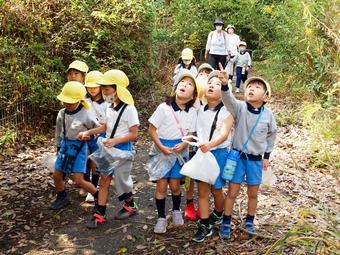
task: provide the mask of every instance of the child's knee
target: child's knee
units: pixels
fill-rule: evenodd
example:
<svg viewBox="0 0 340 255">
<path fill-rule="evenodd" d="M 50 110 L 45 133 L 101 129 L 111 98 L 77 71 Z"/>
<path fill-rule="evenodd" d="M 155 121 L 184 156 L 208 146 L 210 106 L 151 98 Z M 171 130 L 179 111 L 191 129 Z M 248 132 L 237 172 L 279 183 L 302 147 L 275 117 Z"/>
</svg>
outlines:
<svg viewBox="0 0 340 255">
<path fill-rule="evenodd" d="M 248 197 L 248 199 L 253 199 L 253 200 L 258 198 L 258 193 L 256 192 L 252 192 L 248 191 L 247 193 Z"/>
<path fill-rule="evenodd" d="M 238 191 L 228 191 L 227 196 L 229 198 L 235 200 L 237 197 L 239 193 Z"/>
<path fill-rule="evenodd" d="M 214 197 L 224 197 L 224 194 L 222 189 L 213 189 L 212 192 Z"/>
</svg>

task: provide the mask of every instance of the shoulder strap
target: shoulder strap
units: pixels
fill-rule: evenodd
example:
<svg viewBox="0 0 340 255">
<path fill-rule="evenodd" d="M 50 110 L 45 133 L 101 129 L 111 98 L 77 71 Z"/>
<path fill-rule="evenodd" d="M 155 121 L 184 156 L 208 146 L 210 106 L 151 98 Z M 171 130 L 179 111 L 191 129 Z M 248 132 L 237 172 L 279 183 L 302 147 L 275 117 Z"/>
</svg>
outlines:
<svg viewBox="0 0 340 255">
<path fill-rule="evenodd" d="M 256 126 L 257 126 L 259 121 L 261 117 L 263 112 L 264 112 L 264 108 L 262 105 L 261 110 L 259 116 L 258 116 L 254 125 L 249 133 L 249 134 L 246 141 L 243 145 L 242 148 L 241 153 L 243 153 L 246 148 L 249 141 L 251 137 L 255 130 Z"/>
<path fill-rule="evenodd" d="M 110 136 L 110 138 L 113 138 L 116 132 L 119 122 L 124 111 L 127 106 L 127 104 L 124 104 L 121 110 L 120 111 L 114 126 L 112 132 Z"/>
<path fill-rule="evenodd" d="M 170 107 L 174 117 L 176 121 L 176 123 L 182 136 L 185 136 L 185 133 L 180 123 L 180 121 L 174 110 L 170 104 L 169 107 Z"/>
<path fill-rule="evenodd" d="M 215 130 L 216 128 L 217 121 L 219 113 L 221 109 L 222 108 L 218 109 L 215 115 L 214 120 L 212 124 L 209 137 L 209 141 L 211 141 L 212 138 Z"/>
<path fill-rule="evenodd" d="M 66 115 L 66 109 L 64 109 L 63 118 L 63 131 L 64 139 L 66 139 L 66 123 L 65 125 L 66 119 L 65 121 Z"/>
</svg>

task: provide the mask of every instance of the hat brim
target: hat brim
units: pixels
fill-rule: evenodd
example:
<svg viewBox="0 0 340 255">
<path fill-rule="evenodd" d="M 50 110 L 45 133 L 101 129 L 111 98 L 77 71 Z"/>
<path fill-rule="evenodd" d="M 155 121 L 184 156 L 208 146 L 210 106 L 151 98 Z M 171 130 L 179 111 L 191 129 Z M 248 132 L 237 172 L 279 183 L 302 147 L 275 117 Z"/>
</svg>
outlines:
<svg viewBox="0 0 340 255">
<path fill-rule="evenodd" d="M 117 95 L 120 101 L 124 102 L 125 103 L 130 105 L 134 105 L 134 100 L 131 94 L 128 90 L 127 88 L 121 86 L 117 86 Z"/>
<path fill-rule="evenodd" d="M 187 77 L 191 78 L 194 82 L 195 83 L 195 87 L 197 95 L 197 97 L 200 93 L 200 86 L 196 80 L 196 78 L 189 72 L 185 72 L 183 71 L 179 76 L 176 82 L 176 87 L 180 81 L 184 78 Z"/>
<path fill-rule="evenodd" d="M 68 97 L 61 94 L 60 93 L 57 97 L 58 100 L 62 102 L 71 104 L 78 103 L 80 100 L 81 102 L 81 100 Z"/>
<path fill-rule="evenodd" d="M 87 72 L 88 71 L 77 67 L 69 67 L 66 72 L 67 73 L 72 69 L 73 69 L 86 74 Z"/>
<path fill-rule="evenodd" d="M 256 81 L 259 81 L 265 84 L 266 89 L 268 93 L 268 97 L 271 97 L 271 88 L 268 82 L 260 77 L 252 77 L 248 78 L 244 84 L 244 88 L 248 88 L 246 87 L 250 84 L 249 83 Z"/>
<path fill-rule="evenodd" d="M 90 83 L 85 83 L 85 85 L 83 86 L 90 88 L 100 87 L 100 84 L 93 82 L 88 82 Z"/>
</svg>

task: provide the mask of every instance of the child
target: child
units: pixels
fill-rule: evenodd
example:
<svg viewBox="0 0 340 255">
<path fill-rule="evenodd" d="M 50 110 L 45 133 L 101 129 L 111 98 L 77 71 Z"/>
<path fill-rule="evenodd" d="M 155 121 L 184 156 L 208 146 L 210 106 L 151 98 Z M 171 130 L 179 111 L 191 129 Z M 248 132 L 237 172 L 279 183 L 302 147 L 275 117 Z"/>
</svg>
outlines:
<svg viewBox="0 0 340 255">
<path fill-rule="evenodd" d="M 105 72 L 103 78 L 98 82 L 102 87 L 102 91 L 105 99 L 111 103 L 106 112 L 106 122 L 101 127 L 90 130 L 81 134 L 82 139 L 87 139 L 92 135 L 100 134 L 106 131 L 106 139 L 103 140 L 103 145 L 109 148 L 115 147 L 121 150 L 129 151 L 133 150 L 132 142 L 136 140 L 139 127 L 138 113 L 134 105 L 134 101 L 131 94 L 126 88 L 129 84 L 129 80 L 125 73 L 119 70 L 110 70 Z M 127 160 L 122 164 L 115 168 L 113 173 L 115 177 L 115 185 L 119 201 L 125 201 L 122 209 L 116 214 L 115 219 L 125 219 L 133 215 L 137 214 L 138 210 L 136 203 L 134 201 L 132 192 L 133 188 L 133 183 L 130 175 L 132 168 L 132 160 Z M 106 222 L 106 206 L 112 175 L 101 174 L 98 203 L 95 207 L 95 211 L 91 220 L 85 225 L 89 228 L 97 228 L 99 224 Z M 119 114 L 121 118 L 119 120 Z"/>
<path fill-rule="evenodd" d="M 231 61 L 235 63 L 236 63 L 236 77 L 237 75 L 236 84 L 236 93 L 239 93 L 240 91 L 241 79 L 243 83 L 247 80 L 248 70 L 250 69 L 251 65 L 251 59 L 250 55 L 246 50 L 247 45 L 246 42 L 241 41 L 239 45 L 239 54 L 234 57 Z"/>
<path fill-rule="evenodd" d="M 200 103 L 206 104 L 206 100 L 205 95 L 207 87 L 208 77 L 210 73 L 215 70 L 208 63 L 204 63 L 200 65 L 198 69 L 198 73 L 196 79 L 198 85 L 200 89 L 199 100 L 196 100 L 196 101 L 194 106 L 198 109 L 200 108 Z M 186 196 L 186 201 L 187 199 L 185 210 L 185 214 L 184 214 L 186 219 L 191 221 L 195 221 L 200 218 L 200 214 L 199 209 L 195 212 L 195 207 L 193 199 L 194 189 L 194 183 L 195 182 L 191 181 Z M 194 148 L 190 148 L 193 150 L 189 153 L 192 154 L 189 156 L 193 156 L 195 152 L 196 147 Z"/>
<path fill-rule="evenodd" d="M 209 75 L 208 82 L 208 88 L 206 94 L 207 104 L 199 109 L 197 121 L 197 136 L 202 143 L 199 147 L 204 154 L 209 151 L 213 154 L 220 168 L 220 174 L 213 185 L 199 181 L 198 186 L 199 198 L 200 220 L 197 232 L 192 239 L 194 242 L 201 242 L 213 233 L 213 225 L 222 223 L 224 202 L 224 194 L 222 189 L 225 185 L 225 181 L 221 177 L 226 161 L 229 147 L 231 143 L 231 137 L 230 135 L 233 124 L 233 118 L 224 106 L 221 97 L 221 82 L 218 77 L 219 71 L 214 71 Z M 215 209 L 209 216 L 209 197 L 210 193 L 213 193 Z"/>
<path fill-rule="evenodd" d="M 85 77 L 89 69 L 86 63 L 78 60 L 74 60 L 69 66 L 66 72 L 67 74 L 67 81 L 77 81 L 83 84 L 84 84 L 85 80 Z"/>
<path fill-rule="evenodd" d="M 186 135 L 191 134 L 196 131 L 196 122 L 197 114 L 196 110 L 192 107 L 198 94 L 198 88 L 194 77 L 189 71 L 185 70 L 180 75 L 174 89 L 174 95 L 168 98 L 165 103 L 160 104 L 149 119 L 149 133 L 157 149 L 162 153 L 169 155 L 173 153 L 180 154 L 188 155 L 188 148 L 187 143 L 181 141 L 181 138 Z M 174 225 L 182 225 L 184 224 L 180 208 L 181 198 L 181 193 L 180 180 L 185 177 L 179 173 L 181 168 L 179 161 L 177 160 L 174 166 L 162 178 L 157 181 L 156 192 L 155 197 L 158 214 L 158 219 L 154 229 L 154 233 L 166 233 L 167 223 L 165 211 L 165 201 L 168 185 L 172 191 L 173 210 L 172 217 Z"/>
<path fill-rule="evenodd" d="M 240 39 L 238 35 L 236 34 L 235 33 L 235 26 L 231 24 L 229 24 L 225 29 L 227 33 L 226 35 L 228 44 L 227 47 L 228 56 L 227 57 L 228 62 L 227 65 L 227 69 L 229 76 L 228 75 L 229 82 L 232 82 L 235 67 L 235 63 L 233 61 L 229 61 L 232 59 L 236 56 L 238 52 L 238 48 L 240 43 Z"/>
<path fill-rule="evenodd" d="M 220 237 L 229 239 L 231 230 L 231 216 L 235 200 L 239 193 L 240 189 L 240 184 L 245 181 L 247 182 L 248 205 L 248 211 L 245 223 L 245 229 L 255 234 L 256 230 L 253 223 L 257 205 L 258 190 L 262 179 L 262 170 L 267 171 L 269 164 L 269 156 L 273 149 L 276 135 L 276 123 L 273 113 L 264 105 L 271 96 L 271 90 L 269 85 L 264 79 L 257 77 L 252 77 L 247 80 L 245 84 L 245 102 L 236 100 L 227 85 L 227 73 L 223 70 L 219 76 L 222 82 L 222 100 L 228 110 L 233 116 L 235 120 L 235 131 L 233 141 L 233 148 L 238 151 L 244 149 L 240 154 L 240 158 L 231 181 L 229 183 L 229 188 L 225 202 L 223 221 L 220 230 Z"/>
<path fill-rule="evenodd" d="M 189 70 L 192 75 L 192 76 L 196 77 L 197 73 L 197 69 L 195 65 L 195 60 L 192 49 L 186 48 L 182 51 L 182 54 L 175 69 L 173 78 L 174 82 L 173 86 L 176 86 L 174 85 L 178 84 L 178 78 L 181 72 L 186 69 Z"/>
<path fill-rule="evenodd" d="M 103 78 L 103 74 L 98 71 L 92 71 L 87 74 L 85 80 L 85 86 L 87 91 L 88 97 L 88 102 L 91 106 L 90 111 L 91 109 L 100 124 L 104 124 L 105 118 L 106 108 L 108 107 L 108 103 L 105 102 L 103 98 L 100 86 L 97 82 Z M 96 173 L 96 166 L 94 162 L 88 159 L 88 164 L 91 171 L 92 172 L 91 181 L 94 186 L 97 187 L 99 180 L 99 174 Z M 88 141 L 88 145 L 90 154 L 94 152 L 98 148 L 97 143 L 97 137 Z M 85 199 L 86 202 L 94 202 L 94 198 L 91 193 L 88 193 Z"/>
<path fill-rule="evenodd" d="M 89 128 L 100 126 L 93 114 L 87 110 L 88 106 L 84 98 L 86 94 L 86 88 L 79 82 L 72 81 L 66 83 L 63 88 L 61 93 L 56 97 L 64 103 L 65 108 L 59 111 L 57 118 L 55 135 L 58 149 L 58 154 L 55 166 L 55 170 L 53 176 L 55 185 L 57 192 L 57 199 L 51 204 L 51 208 L 57 210 L 67 206 L 70 202 L 64 187 L 64 174 L 73 174 L 73 179 L 77 185 L 93 195 L 95 197 L 97 197 L 98 193 L 96 189 L 91 183 L 84 180 L 84 174 L 86 171 L 87 143 L 77 140 L 77 136 L 79 132 L 85 131 Z"/>
</svg>

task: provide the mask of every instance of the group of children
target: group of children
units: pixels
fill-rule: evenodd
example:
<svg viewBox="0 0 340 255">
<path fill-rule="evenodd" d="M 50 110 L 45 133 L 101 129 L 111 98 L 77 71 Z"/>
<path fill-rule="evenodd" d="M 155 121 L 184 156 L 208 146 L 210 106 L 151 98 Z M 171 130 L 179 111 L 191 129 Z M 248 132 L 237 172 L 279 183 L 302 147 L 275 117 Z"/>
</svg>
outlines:
<svg viewBox="0 0 340 255">
<path fill-rule="evenodd" d="M 201 242 L 213 233 L 214 225 L 220 225 L 220 237 L 229 239 L 231 235 L 231 217 L 234 202 L 239 192 L 241 183 L 246 182 L 248 186 L 248 212 L 245 223 L 245 229 L 252 233 L 256 231 L 253 223 L 257 205 L 257 196 L 263 170 L 267 169 L 269 162 L 269 156 L 273 149 L 276 131 L 276 126 L 273 114 L 265 105 L 272 92 L 269 85 L 263 78 L 253 77 L 245 81 L 245 102 L 235 99 L 228 84 L 228 75 L 223 66 L 219 65 L 220 70 L 214 70 L 210 65 L 205 63 L 196 68 L 192 50 L 184 49 L 175 73 L 172 94 L 158 106 L 149 119 L 149 134 L 153 143 L 152 150 L 165 156 L 176 155 L 176 160 L 163 176 L 156 181 L 155 203 L 157 208 L 158 218 L 154 228 L 154 233 L 166 233 L 168 224 L 165 209 L 168 186 L 172 195 L 172 225 L 183 225 L 184 221 L 181 209 L 182 184 L 185 177 L 180 172 L 183 163 L 189 161 L 195 152 L 182 138 L 189 135 L 196 135 L 200 142 L 198 149 L 205 153 L 209 151 L 214 155 L 220 169 L 220 174 L 213 185 L 197 180 L 191 180 L 186 196 L 185 218 L 189 220 L 198 220 L 198 230 L 191 240 Z M 106 221 L 106 205 L 111 181 L 114 176 L 118 199 L 124 203 L 114 218 L 125 219 L 137 213 L 138 208 L 132 194 L 133 184 L 131 177 L 132 159 L 125 160 L 110 173 L 102 173 L 94 161 L 90 160 L 88 156 L 96 151 L 101 147 L 110 148 L 114 147 L 124 151 L 133 151 L 133 143 L 137 137 L 139 126 L 138 114 L 131 94 L 128 89 L 129 80 L 125 73 L 116 69 L 105 72 L 93 71 L 89 72 L 86 63 L 74 60 L 67 71 L 67 81 L 58 97 L 65 107 L 59 111 L 56 124 L 56 140 L 58 151 L 53 178 L 57 192 L 57 197 L 51 204 L 52 209 L 60 209 L 70 203 L 64 184 L 65 176 L 72 173 L 73 182 L 88 193 L 89 201 L 93 200 L 95 204 L 91 218 L 85 225 L 89 228 L 95 228 Z M 226 182 L 223 173 L 231 151 L 237 151 L 239 158 L 235 171 L 229 181 L 229 188 L 226 197 L 223 191 Z M 198 210 L 193 202 L 195 182 L 198 188 Z M 209 197 L 211 192 L 214 199 L 214 210 L 210 213 Z"/>
</svg>

